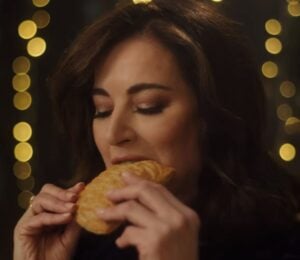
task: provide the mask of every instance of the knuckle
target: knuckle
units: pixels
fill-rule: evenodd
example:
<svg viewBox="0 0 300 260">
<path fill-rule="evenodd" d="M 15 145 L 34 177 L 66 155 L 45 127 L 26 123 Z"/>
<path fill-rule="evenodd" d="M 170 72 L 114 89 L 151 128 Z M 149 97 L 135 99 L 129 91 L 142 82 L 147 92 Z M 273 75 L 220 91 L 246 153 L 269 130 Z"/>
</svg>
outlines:
<svg viewBox="0 0 300 260">
<path fill-rule="evenodd" d="M 41 190 L 41 192 L 47 192 L 50 188 L 51 190 L 52 184 L 47 183 L 45 184 L 44 184 Z"/>
<path fill-rule="evenodd" d="M 201 223 L 199 215 L 194 211 L 193 210 L 189 210 L 187 214 L 188 214 L 188 217 L 190 221 L 193 225 L 194 226 L 198 227 L 196 228 L 200 227 Z"/>
<path fill-rule="evenodd" d="M 158 233 L 163 237 L 169 236 L 167 235 L 171 232 L 171 228 L 169 224 L 165 223 L 161 223 L 161 224 L 158 228 Z"/>
<path fill-rule="evenodd" d="M 129 212 L 136 206 L 136 202 L 135 202 L 131 200 L 129 201 L 123 204 L 125 205 L 123 206 L 125 211 Z"/>
<path fill-rule="evenodd" d="M 173 218 L 171 223 L 173 228 L 173 229 L 177 230 L 186 228 L 188 225 L 188 220 L 184 215 L 180 214 L 176 214 Z"/>
<path fill-rule="evenodd" d="M 141 191 L 145 191 L 143 190 L 149 189 L 149 182 L 145 180 L 143 180 L 139 183 L 138 190 Z"/>
<path fill-rule="evenodd" d="M 143 180 L 139 183 L 138 188 L 138 192 L 142 193 L 146 192 L 150 192 L 154 190 L 153 189 L 161 190 L 162 188 L 162 186 L 160 184 L 152 182 L 153 181 Z"/>
<path fill-rule="evenodd" d="M 136 197 L 138 197 L 142 195 L 146 192 L 146 193 L 148 192 L 150 187 L 149 188 L 149 183 L 146 181 L 144 180 L 140 182 L 136 187 L 134 192 Z"/>
</svg>

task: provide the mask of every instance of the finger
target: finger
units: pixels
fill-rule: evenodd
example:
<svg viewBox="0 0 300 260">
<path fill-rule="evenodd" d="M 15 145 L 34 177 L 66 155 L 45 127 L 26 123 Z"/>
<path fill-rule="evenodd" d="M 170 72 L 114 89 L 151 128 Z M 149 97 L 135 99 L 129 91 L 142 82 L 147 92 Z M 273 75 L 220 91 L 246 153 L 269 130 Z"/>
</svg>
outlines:
<svg viewBox="0 0 300 260">
<path fill-rule="evenodd" d="M 165 189 L 162 185 L 141 179 L 134 176 L 128 176 L 132 181 L 129 185 L 123 188 L 113 190 L 107 193 L 107 197 L 111 200 L 116 203 L 126 200 L 137 200 L 149 209 L 159 215 L 164 215 L 164 212 L 170 215 L 173 211 L 178 209 L 165 197 Z M 127 175 L 125 179 L 127 180 Z"/>
<path fill-rule="evenodd" d="M 174 206 L 178 210 L 183 213 L 190 209 L 189 208 L 177 198 L 167 189 L 162 185 L 158 184 L 151 185 L 154 186 L 157 188 L 159 188 L 159 190 L 167 200 L 168 202 Z M 136 175 L 132 174 L 128 172 L 124 172 L 122 175 L 122 178 L 127 185 L 137 184 L 144 180 L 144 179 Z"/>
<path fill-rule="evenodd" d="M 132 226 L 128 226 L 124 231 L 120 237 L 115 241 L 116 245 L 120 248 L 124 248 L 130 246 L 135 246 L 137 249 L 139 246 L 139 244 L 142 239 L 143 241 L 143 236 L 144 238 L 145 234 L 144 230 L 138 227 Z"/>
<path fill-rule="evenodd" d="M 46 193 L 55 197 L 58 199 L 69 202 L 75 202 L 78 198 L 78 194 L 72 191 L 66 190 L 56 186 L 52 184 L 45 184 L 42 189 L 40 193 Z"/>
<path fill-rule="evenodd" d="M 150 227 L 155 225 L 157 221 L 157 219 L 154 214 L 142 205 L 136 201 L 132 200 L 128 201 L 126 201 L 115 206 L 109 208 L 103 209 L 98 210 L 97 213 L 100 218 L 106 221 L 118 221 L 122 222 L 127 221 L 135 225 L 135 226 L 144 227 Z"/>
<path fill-rule="evenodd" d="M 83 182 L 78 182 L 78 183 L 68 189 L 68 191 L 76 193 L 80 193 L 84 188 L 85 187 L 85 183 Z"/>
<path fill-rule="evenodd" d="M 42 213 L 34 216 L 28 220 L 27 224 L 23 229 L 25 230 L 21 233 L 25 232 L 27 236 L 28 235 L 36 235 L 40 233 L 43 228 L 48 227 L 61 225 L 70 223 L 72 221 L 73 217 L 71 213 L 56 214 L 44 212 Z"/>
<path fill-rule="evenodd" d="M 75 212 L 76 207 L 75 203 L 71 202 L 67 202 L 60 200 L 53 196 L 46 193 L 41 193 L 35 197 L 31 204 L 31 209 L 35 215 L 45 211 L 49 212 L 58 213 L 70 213 Z"/>
</svg>

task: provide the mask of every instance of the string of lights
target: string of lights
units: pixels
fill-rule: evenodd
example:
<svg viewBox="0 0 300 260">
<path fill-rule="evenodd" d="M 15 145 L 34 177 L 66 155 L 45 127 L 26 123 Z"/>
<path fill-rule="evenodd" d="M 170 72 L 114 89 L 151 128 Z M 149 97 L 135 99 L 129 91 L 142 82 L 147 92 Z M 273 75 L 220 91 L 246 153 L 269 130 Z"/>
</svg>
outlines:
<svg viewBox="0 0 300 260">
<path fill-rule="evenodd" d="M 27 113 L 32 104 L 32 98 L 30 88 L 32 82 L 30 72 L 32 65 L 33 59 L 42 56 L 46 50 L 46 42 L 43 38 L 36 36 L 39 30 L 47 27 L 50 22 L 50 16 L 48 12 L 42 8 L 49 4 L 49 0 L 33 0 L 32 3 L 34 8 L 39 10 L 35 10 L 31 18 L 20 22 L 18 29 L 18 34 L 21 39 L 25 41 L 27 53 L 17 57 L 13 60 L 12 67 L 14 74 L 12 81 L 12 85 L 15 92 L 13 99 L 14 108 L 18 110 L 21 118 Z M 32 160 L 34 150 L 30 142 L 32 135 L 32 127 L 30 123 L 31 122 L 21 121 L 15 124 L 13 128 L 13 136 L 16 141 L 16 144 L 14 150 L 14 156 L 16 160 L 13 166 L 13 171 L 16 178 L 16 183 L 20 191 L 18 198 L 18 205 L 25 210 L 28 207 L 30 199 L 33 195 L 32 191 L 35 184 L 35 180 L 32 172 L 32 168 L 30 160 Z"/>
<path fill-rule="evenodd" d="M 281 74 L 281 78 L 284 77 L 288 78 L 288 75 L 282 75 L 284 74 L 278 64 L 277 59 L 278 55 L 282 53 L 283 47 L 280 37 L 282 34 L 283 27 L 280 21 L 276 19 L 272 18 L 265 22 L 265 29 L 268 35 L 268 39 L 266 39 L 265 44 L 265 48 L 269 55 L 270 55 L 270 59 L 262 64 L 262 73 L 264 77 L 270 80 L 274 80 L 275 85 L 278 80 L 279 82 L 278 75 Z M 279 83 L 279 89 L 281 96 L 280 103 L 277 108 L 277 116 L 284 128 L 286 134 L 288 134 L 292 134 L 296 132 L 294 126 L 299 125 L 300 121 L 297 117 L 293 116 L 293 110 L 290 104 L 290 100 L 296 95 L 296 88 L 295 83 L 290 80 L 284 80 Z M 286 135 L 284 135 L 279 141 L 280 143 L 278 153 L 281 160 L 285 162 L 290 162 L 294 160 L 296 156 L 297 151 L 295 145 L 290 142 L 286 142 Z M 287 0 L 287 13 L 290 15 L 288 16 L 293 18 L 300 17 L 300 0 Z"/>
</svg>

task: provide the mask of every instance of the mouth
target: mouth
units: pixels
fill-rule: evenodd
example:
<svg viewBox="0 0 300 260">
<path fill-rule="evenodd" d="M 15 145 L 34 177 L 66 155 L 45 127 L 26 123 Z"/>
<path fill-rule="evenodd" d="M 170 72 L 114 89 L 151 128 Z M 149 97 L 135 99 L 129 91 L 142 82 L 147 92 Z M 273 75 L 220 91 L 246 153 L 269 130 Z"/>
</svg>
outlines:
<svg viewBox="0 0 300 260">
<path fill-rule="evenodd" d="M 149 160 L 150 159 L 145 157 L 139 156 L 124 156 L 120 157 L 116 157 L 111 160 L 111 164 L 113 165 L 118 164 L 129 163 L 133 163 L 139 161 L 145 160 Z"/>
</svg>

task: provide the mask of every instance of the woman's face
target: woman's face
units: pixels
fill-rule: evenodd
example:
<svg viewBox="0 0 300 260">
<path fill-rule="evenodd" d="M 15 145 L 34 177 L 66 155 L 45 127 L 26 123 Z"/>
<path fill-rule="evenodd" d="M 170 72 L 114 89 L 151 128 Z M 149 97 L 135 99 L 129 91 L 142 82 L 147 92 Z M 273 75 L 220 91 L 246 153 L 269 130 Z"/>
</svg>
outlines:
<svg viewBox="0 0 300 260">
<path fill-rule="evenodd" d="M 183 194 L 188 195 L 197 185 L 197 177 L 201 167 L 199 140 L 199 120 L 197 114 L 197 103 L 195 97 L 183 78 L 174 56 L 170 51 L 153 38 L 142 36 L 135 36 L 117 44 L 96 69 L 93 93 L 93 100 L 95 108 L 95 117 L 93 121 L 93 134 L 96 145 L 104 160 L 106 167 L 123 162 L 147 159 L 155 160 L 162 164 L 174 167 L 177 171 L 174 180 L 177 184 L 175 189 L 178 196 L 184 198 Z"/>
</svg>

